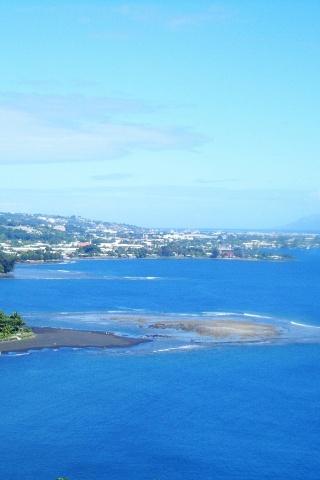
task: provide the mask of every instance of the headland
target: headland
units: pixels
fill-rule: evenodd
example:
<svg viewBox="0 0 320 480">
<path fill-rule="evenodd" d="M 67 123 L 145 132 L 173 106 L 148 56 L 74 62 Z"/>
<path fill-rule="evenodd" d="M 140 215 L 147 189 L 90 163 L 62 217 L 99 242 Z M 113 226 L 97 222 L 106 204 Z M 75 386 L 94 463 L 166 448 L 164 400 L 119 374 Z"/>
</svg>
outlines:
<svg viewBox="0 0 320 480">
<path fill-rule="evenodd" d="M 46 348 L 59 348 L 63 347 L 80 348 L 107 348 L 130 347 L 148 341 L 146 338 L 133 338 L 116 335 L 108 332 L 79 330 L 62 328 L 42 327 L 32 327 L 33 336 L 31 336 L 26 339 L 21 338 L 20 340 L 15 339 L 0 342 L 0 353 L 17 352 L 32 350 L 40 350 Z"/>
</svg>

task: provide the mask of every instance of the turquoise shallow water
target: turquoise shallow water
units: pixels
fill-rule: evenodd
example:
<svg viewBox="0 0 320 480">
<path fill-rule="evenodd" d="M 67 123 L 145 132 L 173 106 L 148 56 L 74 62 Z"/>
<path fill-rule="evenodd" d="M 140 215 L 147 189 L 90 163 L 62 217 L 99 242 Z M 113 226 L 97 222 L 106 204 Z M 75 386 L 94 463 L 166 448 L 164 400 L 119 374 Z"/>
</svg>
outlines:
<svg viewBox="0 0 320 480">
<path fill-rule="evenodd" d="M 48 350 L 19 355 L 2 355 L 0 359 L 1 384 L 0 457 L 0 478 L 30 480 L 36 478 L 53 480 L 60 475 L 70 480 L 117 479 L 147 480 L 261 478 L 318 479 L 320 470 L 319 431 L 320 372 L 319 367 L 320 343 L 310 343 L 207 346 L 193 349 L 166 350 L 155 343 L 151 347 L 109 351 L 63 349 L 59 351 Z M 299 253 L 297 262 L 277 263 L 190 260 L 176 261 L 84 261 L 66 265 L 17 266 L 15 279 L 0 280 L 1 308 L 8 312 L 16 309 L 38 324 L 104 328 L 103 319 L 105 311 L 184 314 L 210 312 L 261 315 L 277 320 L 320 326 L 320 254 L 312 251 Z"/>
</svg>

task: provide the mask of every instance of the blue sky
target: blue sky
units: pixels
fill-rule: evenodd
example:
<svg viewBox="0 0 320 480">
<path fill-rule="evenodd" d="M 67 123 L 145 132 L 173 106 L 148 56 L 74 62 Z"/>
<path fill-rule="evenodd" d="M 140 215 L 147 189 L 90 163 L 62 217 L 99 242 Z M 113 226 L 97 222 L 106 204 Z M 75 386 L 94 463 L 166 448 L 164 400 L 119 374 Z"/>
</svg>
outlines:
<svg viewBox="0 0 320 480">
<path fill-rule="evenodd" d="M 152 0 L 147 2 L 83 0 L 0 1 L 2 22 L 0 33 L 1 66 L 0 85 L 0 170 L 1 174 L 0 211 L 75 215 L 148 227 L 231 228 L 269 228 L 285 224 L 304 216 L 320 213 L 320 64 L 320 1 L 275 0 L 207 1 Z"/>
</svg>

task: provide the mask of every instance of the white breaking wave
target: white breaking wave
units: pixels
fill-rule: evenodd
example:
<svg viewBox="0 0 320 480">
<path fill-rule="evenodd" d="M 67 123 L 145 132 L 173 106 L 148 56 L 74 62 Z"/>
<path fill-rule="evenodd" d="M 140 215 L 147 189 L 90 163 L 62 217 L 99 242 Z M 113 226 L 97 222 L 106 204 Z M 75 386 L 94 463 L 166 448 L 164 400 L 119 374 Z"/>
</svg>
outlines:
<svg viewBox="0 0 320 480">
<path fill-rule="evenodd" d="M 186 350 L 199 348 L 199 346 L 195 345 L 184 345 L 186 346 L 174 347 L 162 349 L 154 350 L 154 353 L 161 352 L 166 352 L 176 350 Z"/>
<path fill-rule="evenodd" d="M 128 280 L 155 280 L 159 278 L 160 277 L 150 277 L 152 276 L 142 277 L 126 276 L 124 277 L 123 278 L 123 279 Z M 116 277 L 117 279 L 121 279 L 121 277 Z"/>
<path fill-rule="evenodd" d="M 265 315 L 252 314 L 250 313 L 228 312 L 219 312 L 215 311 L 211 312 L 207 311 L 202 313 L 202 315 L 207 316 L 211 316 L 222 317 L 226 316 L 231 317 L 246 317 L 257 318 L 266 319 L 270 319 L 273 318 Z"/>
<path fill-rule="evenodd" d="M 12 352 L 8 352 L 8 354 L 7 355 L 11 357 L 22 356 L 29 355 L 29 352 L 24 352 L 18 353 Z"/>
<path fill-rule="evenodd" d="M 302 324 L 295 322 L 291 321 L 290 323 L 294 325 L 300 326 L 303 327 L 311 328 L 315 328 L 319 329 L 320 327 L 320 326 L 316 326 L 310 325 Z"/>
</svg>

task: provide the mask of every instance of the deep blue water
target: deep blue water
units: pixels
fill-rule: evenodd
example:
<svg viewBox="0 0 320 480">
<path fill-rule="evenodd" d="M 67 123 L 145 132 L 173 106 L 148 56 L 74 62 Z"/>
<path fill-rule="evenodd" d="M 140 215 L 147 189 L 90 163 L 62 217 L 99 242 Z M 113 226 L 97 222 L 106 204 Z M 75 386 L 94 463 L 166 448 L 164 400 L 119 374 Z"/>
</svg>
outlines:
<svg viewBox="0 0 320 480">
<path fill-rule="evenodd" d="M 163 352 L 156 349 L 135 347 L 125 351 L 78 350 L 42 351 L 21 355 L 2 355 L 0 359 L 1 388 L 0 401 L 0 477 L 9 480 L 52 480 L 61 475 L 73 480 L 152 480 L 271 479 L 318 479 L 320 470 L 319 432 L 320 376 L 320 343 L 289 343 L 289 344 L 229 345 Z M 16 309 L 37 324 L 86 327 L 89 323 L 100 329 L 103 312 L 113 311 L 181 314 L 211 312 L 270 316 L 275 319 L 299 322 L 320 327 L 320 251 L 296 252 L 297 261 L 285 263 L 195 260 L 149 260 L 83 261 L 70 264 L 16 267 L 15 278 L 0 280 L 1 309 L 8 313 Z"/>
</svg>

